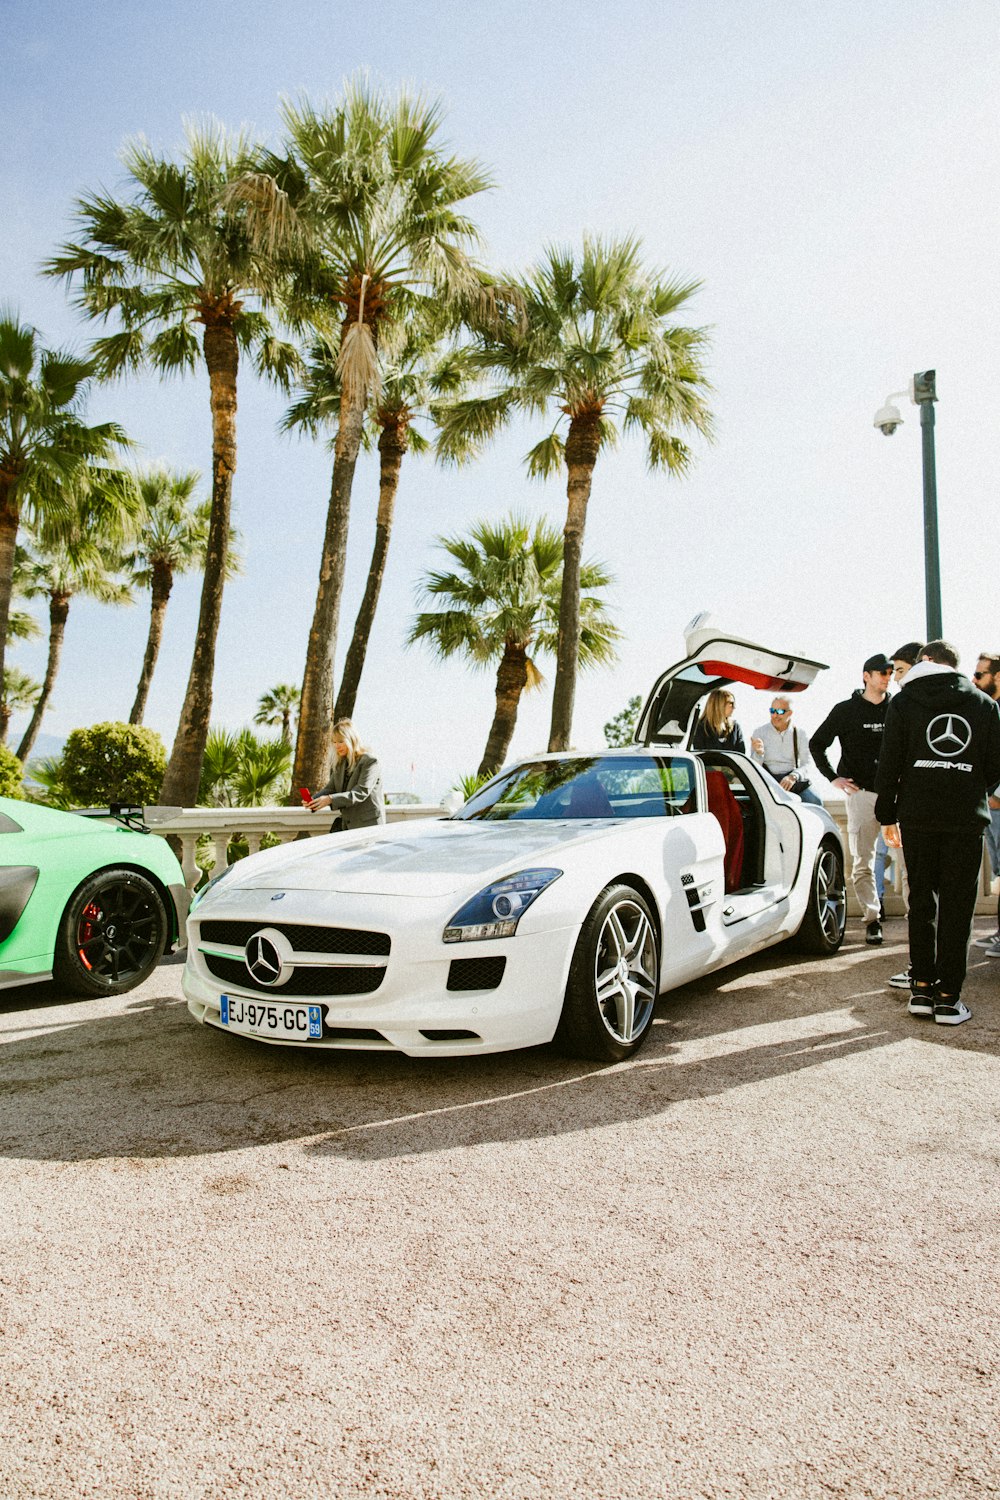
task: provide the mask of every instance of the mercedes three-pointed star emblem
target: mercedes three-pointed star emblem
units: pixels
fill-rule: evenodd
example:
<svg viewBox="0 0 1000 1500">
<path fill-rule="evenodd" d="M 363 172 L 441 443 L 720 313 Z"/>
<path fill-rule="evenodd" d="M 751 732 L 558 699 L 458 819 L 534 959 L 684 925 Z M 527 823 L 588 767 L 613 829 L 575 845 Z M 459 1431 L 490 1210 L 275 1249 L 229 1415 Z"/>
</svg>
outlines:
<svg viewBox="0 0 1000 1500">
<path fill-rule="evenodd" d="M 958 714 L 942 714 L 933 719 L 927 728 L 926 737 L 928 745 L 938 755 L 948 757 L 957 756 L 967 749 L 972 737 L 971 725 Z"/>
<path fill-rule="evenodd" d="M 275 987 L 287 982 L 291 975 L 290 951 L 285 940 L 280 933 L 272 929 L 262 929 L 252 935 L 245 945 L 245 961 L 249 974 L 258 984 Z"/>
</svg>

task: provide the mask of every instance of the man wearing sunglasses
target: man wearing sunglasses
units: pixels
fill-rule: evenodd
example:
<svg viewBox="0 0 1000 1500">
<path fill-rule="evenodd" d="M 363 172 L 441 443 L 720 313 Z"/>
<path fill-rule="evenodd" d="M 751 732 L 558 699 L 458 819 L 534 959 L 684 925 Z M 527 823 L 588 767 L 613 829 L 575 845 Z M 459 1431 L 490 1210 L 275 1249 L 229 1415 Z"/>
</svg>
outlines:
<svg viewBox="0 0 1000 1500">
<path fill-rule="evenodd" d="M 788 698 L 779 695 L 773 699 L 769 712 L 769 722 L 754 731 L 751 742 L 751 758 L 760 764 L 785 790 L 793 792 L 804 802 L 821 805 L 821 799 L 811 787 L 807 770 L 809 759 L 807 744 L 792 725 L 793 709 Z"/>
<path fill-rule="evenodd" d="M 855 690 L 851 697 L 835 706 L 808 743 L 816 767 L 846 798 L 849 847 L 852 862 L 851 877 L 856 896 L 863 909 L 867 944 L 880 945 L 883 940 L 879 901 L 874 876 L 875 853 L 880 827 L 875 815 L 875 780 L 888 702 L 888 686 L 893 674 L 893 662 L 882 652 L 869 657 L 863 665 L 863 688 Z M 839 740 L 840 757 L 836 773 L 826 755 L 834 740 Z"/>
</svg>

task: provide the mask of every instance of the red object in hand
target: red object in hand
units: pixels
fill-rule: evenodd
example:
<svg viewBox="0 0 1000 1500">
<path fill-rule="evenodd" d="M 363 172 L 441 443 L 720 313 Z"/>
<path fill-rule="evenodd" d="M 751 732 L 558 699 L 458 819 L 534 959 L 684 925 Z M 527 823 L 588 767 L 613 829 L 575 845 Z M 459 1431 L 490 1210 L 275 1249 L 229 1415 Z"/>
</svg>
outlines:
<svg viewBox="0 0 1000 1500">
<path fill-rule="evenodd" d="M 312 794 L 308 788 L 304 787 L 299 787 L 299 794 L 303 804 L 307 807 L 312 800 Z"/>
</svg>

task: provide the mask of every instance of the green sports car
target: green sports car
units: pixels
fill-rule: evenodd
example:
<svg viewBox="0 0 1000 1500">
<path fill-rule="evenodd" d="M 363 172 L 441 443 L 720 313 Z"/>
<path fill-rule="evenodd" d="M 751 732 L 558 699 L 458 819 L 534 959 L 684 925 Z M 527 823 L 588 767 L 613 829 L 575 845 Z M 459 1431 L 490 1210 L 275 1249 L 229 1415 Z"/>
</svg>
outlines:
<svg viewBox="0 0 1000 1500">
<path fill-rule="evenodd" d="M 115 995 L 134 988 L 152 972 L 166 948 L 183 943 L 189 896 L 179 863 L 164 838 L 141 831 L 141 809 L 127 809 L 98 817 L 58 811 L 28 802 L 0 797 L 0 987 L 53 978 L 69 992 L 86 996 Z"/>
</svg>

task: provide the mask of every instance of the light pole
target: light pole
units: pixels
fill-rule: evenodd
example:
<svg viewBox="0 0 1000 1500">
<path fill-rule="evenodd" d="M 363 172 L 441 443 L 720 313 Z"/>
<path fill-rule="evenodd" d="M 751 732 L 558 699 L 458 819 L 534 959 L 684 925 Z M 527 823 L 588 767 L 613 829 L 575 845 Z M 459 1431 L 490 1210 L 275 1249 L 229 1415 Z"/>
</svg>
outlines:
<svg viewBox="0 0 1000 1500">
<path fill-rule="evenodd" d="M 922 450 L 926 625 L 928 640 L 941 638 L 943 630 L 941 604 L 934 425 L 934 404 L 936 400 L 936 370 L 928 370 L 914 374 L 908 391 L 892 393 L 874 418 L 874 424 L 887 436 L 891 436 L 904 419 L 894 401 L 906 395 L 920 407 Z"/>
</svg>

